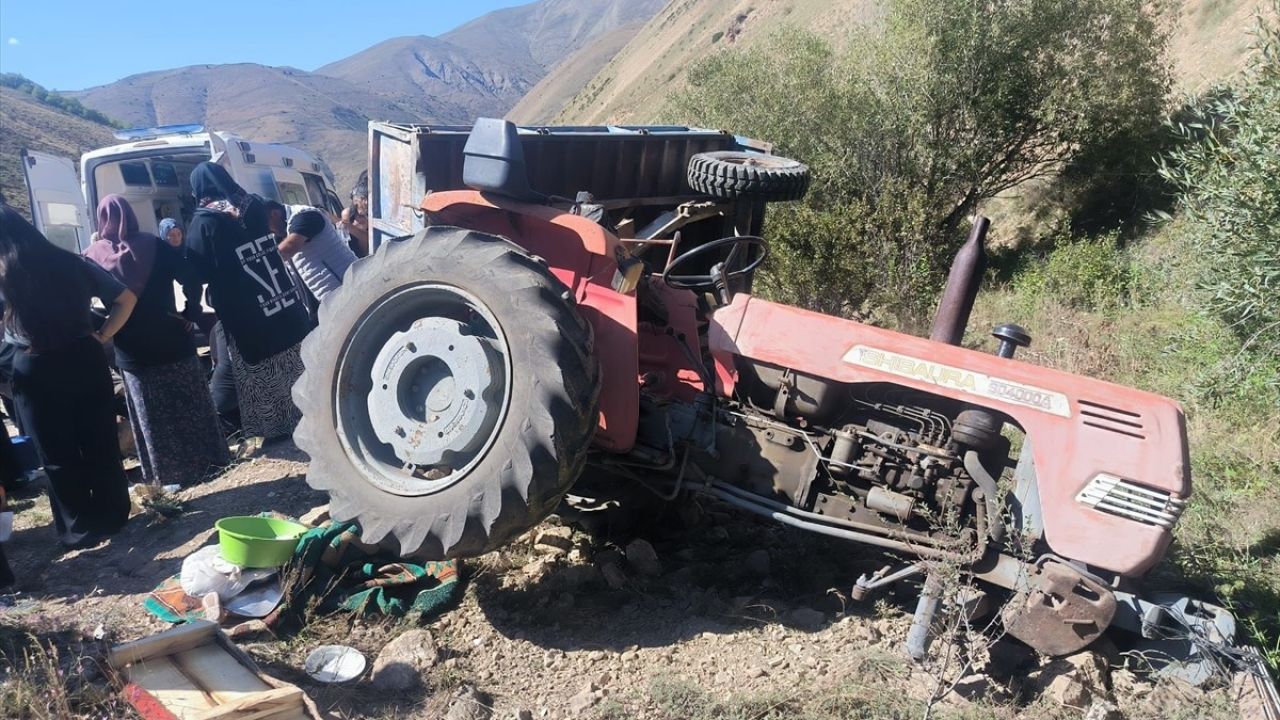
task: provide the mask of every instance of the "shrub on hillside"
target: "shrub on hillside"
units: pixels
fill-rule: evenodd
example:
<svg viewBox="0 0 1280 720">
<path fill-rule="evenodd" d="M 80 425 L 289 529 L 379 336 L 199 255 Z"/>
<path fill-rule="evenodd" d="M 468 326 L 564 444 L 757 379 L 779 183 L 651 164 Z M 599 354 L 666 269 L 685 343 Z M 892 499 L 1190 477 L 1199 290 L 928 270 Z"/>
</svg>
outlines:
<svg viewBox="0 0 1280 720">
<path fill-rule="evenodd" d="M 1259 23 L 1256 59 L 1244 83 L 1234 92 L 1216 94 L 1199 121 L 1175 124 L 1177 134 L 1200 140 L 1171 153 L 1161 166 L 1161 174 L 1181 189 L 1181 206 L 1197 242 L 1201 307 L 1225 321 L 1247 345 L 1271 354 L 1280 353 L 1280 22 Z M 1273 9 L 1280 14 L 1280 0 L 1272 0 Z"/>
<path fill-rule="evenodd" d="M 87 108 L 74 98 L 68 98 L 57 93 L 51 91 L 19 74 L 13 73 L 0 73 L 0 86 L 11 88 L 29 95 L 39 102 L 59 110 L 108 127 L 119 127 L 120 125 L 98 111 Z"/>
<path fill-rule="evenodd" d="M 776 143 L 780 152 L 808 162 L 814 173 L 813 190 L 802 208 L 774 212 L 768 234 L 778 248 L 778 261 L 761 284 L 775 297 L 828 311 L 869 306 L 888 309 L 904 324 L 914 325 L 931 311 L 952 255 L 964 239 L 968 219 L 980 202 L 1027 180 L 1049 174 L 1073 158 L 1136 133 L 1160 116 L 1170 80 L 1162 59 L 1165 35 L 1146 0 L 888 0 L 882 22 L 855 30 L 841 53 L 813 34 L 788 29 L 757 48 L 713 54 L 690 71 L 690 86 L 674 98 L 669 113 L 672 120 L 723 127 Z"/>
<path fill-rule="evenodd" d="M 1134 280 L 1133 264 L 1127 252 L 1121 247 L 1119 233 L 1113 232 L 1097 237 L 1069 237 L 1061 241 L 1048 253 L 1025 259 L 1023 269 L 1016 275 L 1015 288 L 1034 298 L 1051 298 L 1065 306 L 1087 310 L 1108 309 L 1125 305 L 1129 301 Z"/>
</svg>

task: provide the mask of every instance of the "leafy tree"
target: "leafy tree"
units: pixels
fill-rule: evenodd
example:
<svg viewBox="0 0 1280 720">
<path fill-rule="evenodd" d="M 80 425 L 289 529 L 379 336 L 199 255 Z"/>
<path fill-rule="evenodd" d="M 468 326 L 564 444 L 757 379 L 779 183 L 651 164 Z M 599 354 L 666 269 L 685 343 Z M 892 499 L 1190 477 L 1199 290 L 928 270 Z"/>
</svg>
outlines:
<svg viewBox="0 0 1280 720">
<path fill-rule="evenodd" d="M 0 73 L 0 86 L 8 87 L 29 95 L 39 102 L 62 111 L 111 127 L 122 127 L 119 123 L 113 121 L 100 112 L 87 108 L 76 99 L 63 96 L 29 80 L 20 74 L 12 73 Z"/>
<path fill-rule="evenodd" d="M 1280 21 L 1259 22 L 1253 66 L 1241 87 L 1231 92 L 1217 92 L 1200 117 L 1172 125 L 1177 134 L 1192 142 L 1171 153 L 1161 165 L 1160 173 L 1181 190 L 1181 208 L 1191 222 L 1201 264 L 1199 269 L 1200 305 L 1232 327 L 1247 346 L 1273 356 L 1280 353 Z M 1280 16 L 1280 0 L 1272 0 L 1273 16 Z"/>
<path fill-rule="evenodd" d="M 772 296 L 828 312 L 876 311 L 906 326 L 919 325 L 931 310 L 952 255 L 963 240 L 969 218 L 981 202 L 1033 178 L 1052 175 L 1070 161 L 1146 129 L 1161 117 L 1170 80 L 1163 57 L 1166 35 L 1156 9 L 1144 0 L 888 0 L 883 19 L 854 31 L 838 49 L 812 34 L 790 29 L 751 49 L 717 53 L 691 69 L 689 87 L 674 98 L 668 112 L 672 120 L 724 127 L 776 143 L 779 151 L 807 162 L 815 174 L 813 190 L 802 206 L 773 208 L 768 232 L 777 250 L 772 270 L 760 283 Z"/>
</svg>

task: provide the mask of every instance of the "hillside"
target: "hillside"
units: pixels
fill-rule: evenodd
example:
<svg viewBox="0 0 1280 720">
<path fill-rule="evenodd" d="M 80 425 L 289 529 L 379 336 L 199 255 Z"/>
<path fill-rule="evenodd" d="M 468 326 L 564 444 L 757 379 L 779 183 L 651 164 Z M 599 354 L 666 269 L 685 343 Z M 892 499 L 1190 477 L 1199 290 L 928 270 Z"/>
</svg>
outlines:
<svg viewBox="0 0 1280 720">
<path fill-rule="evenodd" d="M 638 35 L 568 102 L 557 112 L 547 107 L 538 110 L 562 123 L 644 122 L 654 120 L 665 103 L 663 98 L 684 82 L 688 68 L 700 58 L 717 51 L 753 43 L 786 23 L 809 29 L 829 38 L 839 38 L 844 28 L 873 16 L 876 1 L 870 0 L 675 0 L 651 19 Z M 1250 19 L 1262 6 L 1262 0 L 1181 0 L 1170 52 L 1181 90 L 1195 91 L 1226 77 L 1242 67 L 1249 38 Z M 543 85 L 558 82 L 554 73 Z"/>
<path fill-rule="evenodd" d="M 200 122 L 212 129 L 233 131 L 250 138 L 299 145 L 325 160 L 337 174 L 339 188 L 349 187 L 364 164 L 367 151 L 367 123 L 369 119 L 411 120 L 421 116 L 380 96 L 374 95 L 342 80 L 289 68 L 239 64 L 194 66 L 131 76 L 111 84 L 73 94 L 83 103 L 129 126 Z"/>
<path fill-rule="evenodd" d="M 786 23 L 809 29 L 828 37 L 840 37 L 841 30 L 868 17 L 872 10 L 872 0 L 674 0 L 651 20 L 624 49 L 620 52 L 570 101 L 555 116 L 555 122 L 588 124 L 653 121 L 672 88 L 682 82 L 689 67 L 700 58 L 712 52 L 754 42 Z"/>
<path fill-rule="evenodd" d="M 76 158 L 85 151 L 114 143 L 111 128 L 55 109 L 40 103 L 30 96 L 8 88 L 0 87 L 0 191 L 11 205 L 30 218 L 29 198 L 23 177 L 20 153 L 24 148 L 63 155 Z"/>
<path fill-rule="evenodd" d="M 436 38 L 423 36 L 393 38 L 352 56 L 317 69 L 317 73 L 341 78 L 416 111 L 424 99 L 440 100 L 451 105 L 453 111 L 437 115 L 442 122 L 466 123 L 479 116 L 502 116 L 563 60 L 618 28 L 642 23 L 663 7 L 665 0 L 543 0 L 526 5 L 495 11 Z M 613 55 L 590 54 L 589 69 L 570 73 L 589 80 Z M 625 43 L 614 42 L 614 53 Z"/>
<path fill-rule="evenodd" d="M 534 87 L 505 116 L 514 122 L 526 124 L 543 124 L 551 122 L 556 115 L 624 47 L 632 40 L 643 27 L 644 23 L 632 23 L 605 33 L 566 59 Z"/>
<path fill-rule="evenodd" d="M 143 125 L 197 122 L 264 141 L 295 144 L 323 158 L 335 172 L 340 193 L 350 186 L 366 162 L 368 120 L 383 120 L 449 124 L 469 123 L 480 115 L 503 116 L 558 63 L 619 27 L 638 25 L 660 9 L 665 0 L 541 0 L 530 4 L 492 12 L 439 37 L 413 36 L 393 38 L 314 71 L 249 64 L 202 65 L 144 73 L 68 95 L 128 125 Z M 610 57 L 597 55 L 588 68 L 575 70 L 576 76 L 591 77 Z"/>
</svg>

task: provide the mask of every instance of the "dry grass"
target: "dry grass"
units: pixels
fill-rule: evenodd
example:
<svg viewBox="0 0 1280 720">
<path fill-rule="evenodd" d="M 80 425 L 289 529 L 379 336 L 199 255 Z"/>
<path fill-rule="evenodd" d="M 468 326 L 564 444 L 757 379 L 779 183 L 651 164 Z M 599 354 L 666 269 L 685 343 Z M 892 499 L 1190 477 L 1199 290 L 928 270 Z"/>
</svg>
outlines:
<svg viewBox="0 0 1280 720">
<path fill-rule="evenodd" d="M 40 632 L 17 627 L 8 621 L 0 621 L 0 717 L 17 720 L 125 720 L 138 717 L 120 697 L 107 677 L 104 655 L 106 643 L 86 639 L 73 632 L 59 630 Z"/>
</svg>

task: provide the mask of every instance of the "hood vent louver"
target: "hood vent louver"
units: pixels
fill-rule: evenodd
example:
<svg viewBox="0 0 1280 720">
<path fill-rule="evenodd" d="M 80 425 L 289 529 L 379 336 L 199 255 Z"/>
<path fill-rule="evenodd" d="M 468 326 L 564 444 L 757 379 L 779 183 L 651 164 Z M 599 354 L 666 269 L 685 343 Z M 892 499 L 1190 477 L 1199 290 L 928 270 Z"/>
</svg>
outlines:
<svg viewBox="0 0 1280 720">
<path fill-rule="evenodd" d="M 1084 489 L 1076 496 L 1076 500 L 1098 511 L 1170 530 L 1177 522 L 1185 507 L 1186 499 L 1176 497 L 1165 491 L 1155 489 L 1112 475 L 1103 473 L 1094 477 Z"/>
<path fill-rule="evenodd" d="M 1144 428 L 1142 421 L 1142 416 L 1138 413 L 1091 401 L 1079 399 L 1081 421 L 1085 426 L 1118 434 L 1137 439 L 1145 439 Z"/>
</svg>

